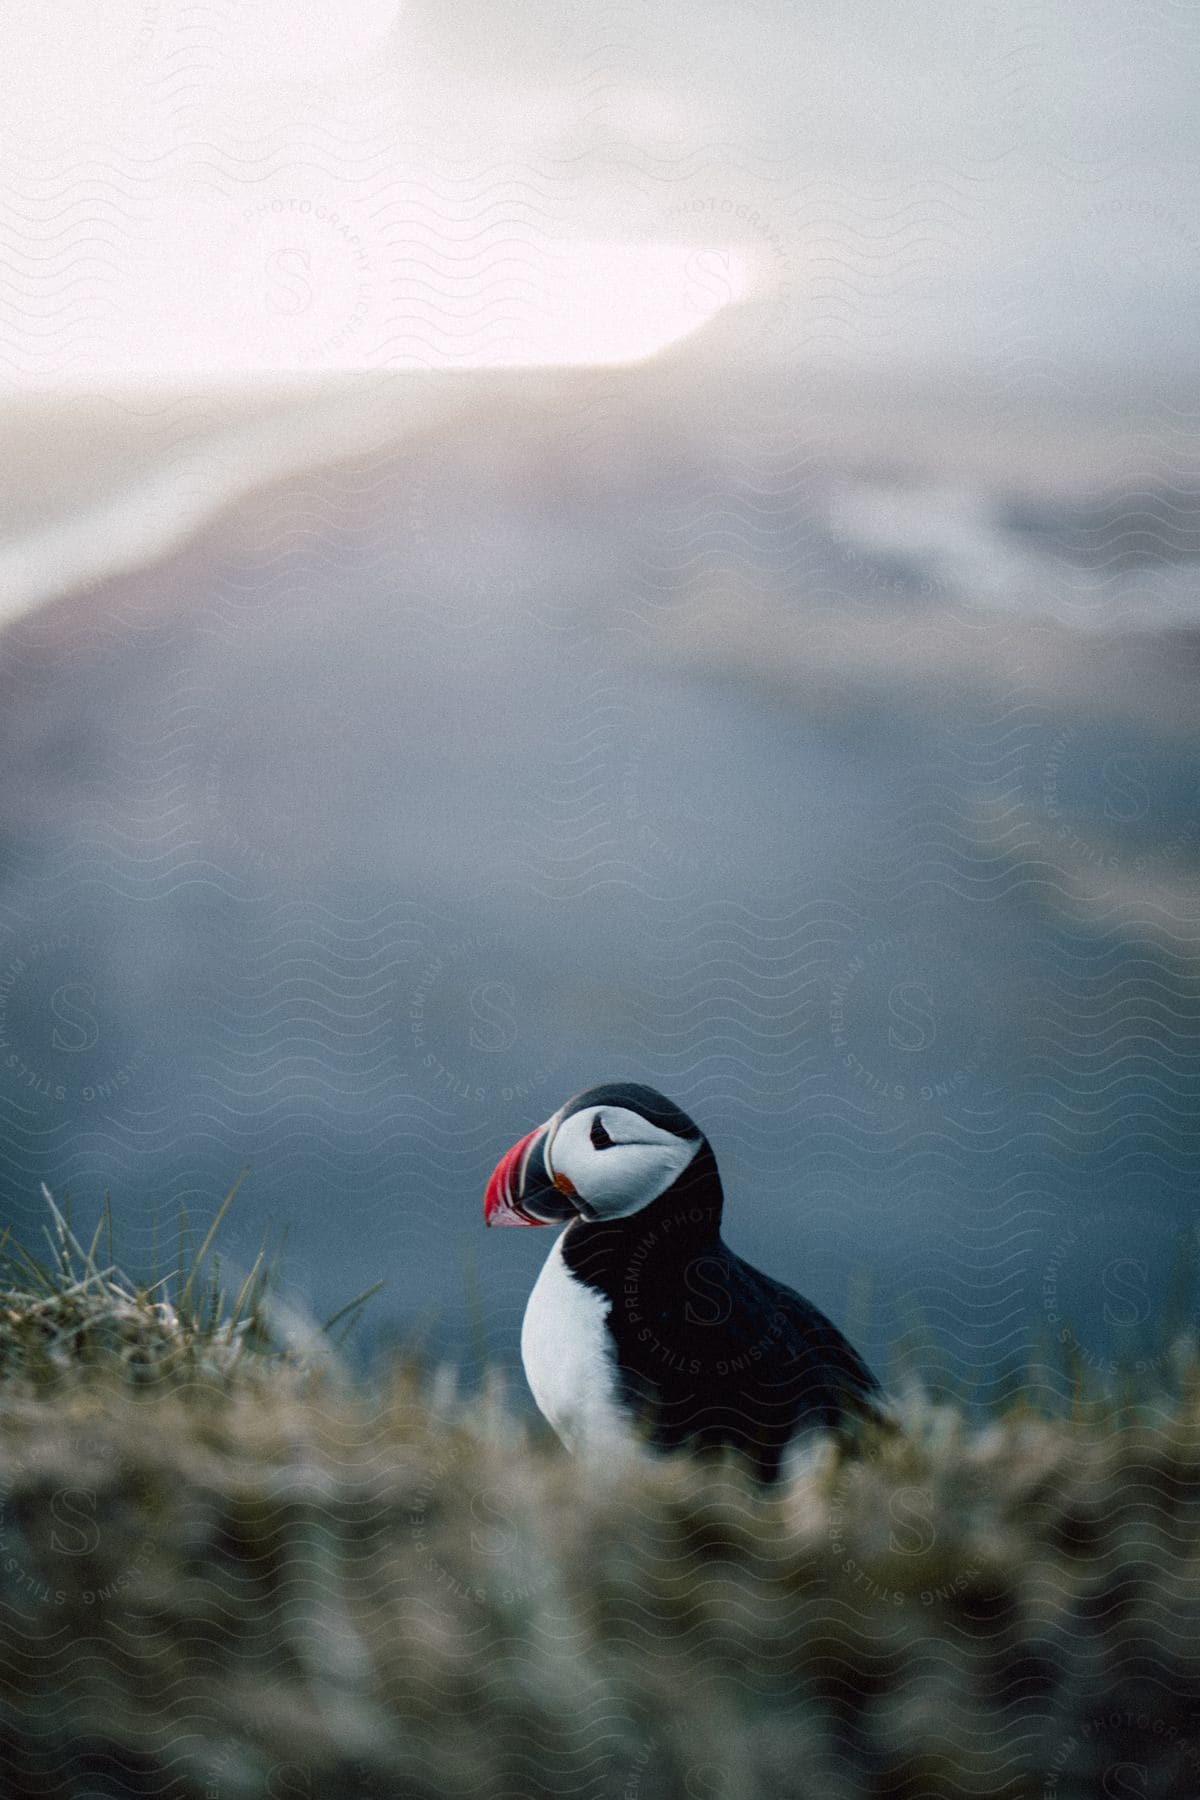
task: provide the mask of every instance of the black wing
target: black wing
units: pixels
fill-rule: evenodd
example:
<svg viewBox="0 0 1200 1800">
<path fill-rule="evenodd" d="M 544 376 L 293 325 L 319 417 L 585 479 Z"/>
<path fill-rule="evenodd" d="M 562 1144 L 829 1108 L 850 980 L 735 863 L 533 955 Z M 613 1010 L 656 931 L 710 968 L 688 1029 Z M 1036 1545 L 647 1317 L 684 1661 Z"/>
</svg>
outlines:
<svg viewBox="0 0 1200 1800">
<path fill-rule="evenodd" d="M 843 1432 L 861 1420 L 887 1421 L 886 1403 L 878 1381 L 846 1338 L 826 1316 L 794 1290 L 751 1267 L 718 1240 L 687 1263 L 682 1281 L 635 1315 L 636 1332 L 615 1306 L 609 1324 L 615 1335 L 626 1398 L 640 1416 L 651 1440 L 662 1447 L 731 1444 L 748 1455 L 767 1479 L 776 1475 L 784 1447 L 795 1434 L 815 1428 Z"/>
<path fill-rule="evenodd" d="M 760 1394 L 763 1408 L 782 1407 L 794 1431 L 813 1425 L 836 1428 L 854 1417 L 880 1417 L 885 1409 L 882 1387 L 857 1351 L 829 1318 L 800 1294 L 726 1251 L 725 1258 L 731 1305 L 727 1329 L 731 1340 L 741 1346 L 741 1359 L 736 1372 L 748 1388 Z M 768 1335 L 756 1322 L 769 1319 L 770 1353 L 754 1356 L 755 1343 Z"/>
</svg>

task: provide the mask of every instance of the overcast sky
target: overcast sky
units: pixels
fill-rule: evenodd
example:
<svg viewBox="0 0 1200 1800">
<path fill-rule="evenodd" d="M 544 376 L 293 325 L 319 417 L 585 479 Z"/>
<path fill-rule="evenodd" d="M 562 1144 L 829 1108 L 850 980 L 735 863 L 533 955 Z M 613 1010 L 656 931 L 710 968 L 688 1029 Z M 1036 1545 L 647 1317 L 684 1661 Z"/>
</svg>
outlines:
<svg viewBox="0 0 1200 1800">
<path fill-rule="evenodd" d="M 722 305 L 757 296 L 751 350 L 872 366 L 1044 359 L 1046 367 L 1175 369 L 1192 358 L 1200 229 L 1193 177 L 1198 13 L 1182 7 L 961 6 L 949 0 L 792 5 L 702 0 L 643 9 L 523 3 L 396 7 L 390 0 L 250 0 L 205 6 L 57 0 L 7 21 L 3 92 L 8 203 L 0 218 L 10 276 L 4 365 L 18 385 L 124 374 L 425 366 L 634 357 L 701 325 Z M 675 244 L 709 251 L 708 262 L 661 251 Z"/>
</svg>

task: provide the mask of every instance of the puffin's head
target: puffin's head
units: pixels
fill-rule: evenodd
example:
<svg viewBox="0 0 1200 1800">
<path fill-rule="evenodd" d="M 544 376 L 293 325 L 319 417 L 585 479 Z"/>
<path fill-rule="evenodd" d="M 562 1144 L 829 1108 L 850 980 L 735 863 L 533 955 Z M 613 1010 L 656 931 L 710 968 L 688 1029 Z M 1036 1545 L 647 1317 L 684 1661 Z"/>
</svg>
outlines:
<svg viewBox="0 0 1200 1800">
<path fill-rule="evenodd" d="M 668 1099 L 649 1087 L 617 1082 L 584 1090 L 511 1148 L 493 1171 L 485 1192 L 484 1217 L 488 1226 L 560 1224 L 578 1217 L 594 1222 L 625 1218 L 640 1211 L 672 1186 L 692 1162 L 706 1141 L 696 1124 Z"/>
</svg>

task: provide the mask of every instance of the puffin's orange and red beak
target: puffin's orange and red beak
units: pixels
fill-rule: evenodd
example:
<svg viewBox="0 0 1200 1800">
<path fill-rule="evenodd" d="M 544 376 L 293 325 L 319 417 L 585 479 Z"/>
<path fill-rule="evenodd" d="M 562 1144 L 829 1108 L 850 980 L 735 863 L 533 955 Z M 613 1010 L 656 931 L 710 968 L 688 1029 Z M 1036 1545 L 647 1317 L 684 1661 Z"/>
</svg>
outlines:
<svg viewBox="0 0 1200 1800">
<path fill-rule="evenodd" d="M 571 1182 L 561 1173 L 553 1176 L 548 1165 L 547 1148 L 560 1117 L 557 1113 L 551 1119 L 533 1130 L 512 1147 L 499 1162 L 488 1181 L 484 1202 L 484 1218 L 487 1225 L 531 1225 L 563 1224 L 574 1218 L 582 1208 Z"/>
<path fill-rule="evenodd" d="M 487 1226 L 504 1226 L 541 1225 L 551 1221 L 535 1217 L 523 1210 L 518 1197 L 523 1189 L 524 1164 L 535 1140 L 546 1132 L 546 1125 L 541 1125 L 513 1145 L 500 1160 L 487 1183 L 484 1201 L 484 1218 Z"/>
</svg>

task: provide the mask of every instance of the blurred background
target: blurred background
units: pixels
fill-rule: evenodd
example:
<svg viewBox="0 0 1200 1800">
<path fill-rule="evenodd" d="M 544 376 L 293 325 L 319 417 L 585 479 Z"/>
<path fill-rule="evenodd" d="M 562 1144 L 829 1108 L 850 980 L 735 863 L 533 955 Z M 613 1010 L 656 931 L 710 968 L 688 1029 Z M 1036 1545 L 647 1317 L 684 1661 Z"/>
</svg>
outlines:
<svg viewBox="0 0 1200 1800">
<path fill-rule="evenodd" d="M 300 25 L 282 0 L 143 5 L 58 2 L 9 22 L 0 215 L 0 430 L 8 479 L 0 564 L 0 1155 L 8 1222 L 35 1239 L 47 1183 L 89 1227 L 110 1190 L 126 1264 L 169 1267 L 181 1203 L 202 1223 L 248 1164 L 224 1241 L 235 1265 L 285 1230 L 284 1285 L 319 1317 L 382 1277 L 360 1344 L 419 1332 L 467 1371 L 516 1362 L 519 1319 L 550 1234 L 482 1232 L 482 1187 L 499 1153 L 580 1086 L 623 1075 L 662 1087 L 708 1131 L 726 1180 L 728 1240 L 836 1316 L 883 1372 L 915 1332 L 926 1372 L 994 1398 L 1051 1342 L 1094 1370 L 1162 1357 L 1163 1323 L 1194 1304 L 1200 1005 L 1200 545 L 1195 82 L 1200 15 L 1177 5 L 840 5 L 698 0 L 657 8 L 310 1 Z"/>
</svg>

